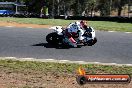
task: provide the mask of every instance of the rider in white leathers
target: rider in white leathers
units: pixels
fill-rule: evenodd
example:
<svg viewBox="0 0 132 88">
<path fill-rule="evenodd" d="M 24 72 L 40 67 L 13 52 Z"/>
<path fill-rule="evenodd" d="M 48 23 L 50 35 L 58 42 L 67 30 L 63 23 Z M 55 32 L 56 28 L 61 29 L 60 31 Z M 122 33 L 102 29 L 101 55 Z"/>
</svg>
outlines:
<svg viewBox="0 0 132 88">
<path fill-rule="evenodd" d="M 74 39 L 73 36 L 77 34 L 79 35 L 78 38 L 80 41 L 81 43 L 83 41 L 84 37 L 82 36 L 84 33 L 85 28 L 87 28 L 87 22 L 85 21 L 76 21 L 78 22 L 71 23 L 67 26 L 66 31 L 66 35 L 68 39 L 69 44 L 74 47 L 77 47 L 77 43 Z"/>
</svg>

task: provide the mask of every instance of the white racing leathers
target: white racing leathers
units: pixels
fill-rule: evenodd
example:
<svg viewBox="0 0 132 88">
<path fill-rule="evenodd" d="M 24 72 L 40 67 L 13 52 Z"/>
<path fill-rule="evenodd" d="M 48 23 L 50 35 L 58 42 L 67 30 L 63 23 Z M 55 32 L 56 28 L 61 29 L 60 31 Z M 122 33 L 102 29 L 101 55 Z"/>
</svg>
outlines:
<svg viewBox="0 0 132 88">
<path fill-rule="evenodd" d="M 70 33 L 79 33 L 79 37 L 78 38 L 79 40 L 83 40 L 84 38 L 82 35 L 84 34 L 84 30 L 81 28 L 80 23 L 81 22 L 76 21 L 78 22 L 72 23 L 67 27 L 68 32 Z M 80 32 L 78 32 L 78 31 L 79 31 Z"/>
</svg>

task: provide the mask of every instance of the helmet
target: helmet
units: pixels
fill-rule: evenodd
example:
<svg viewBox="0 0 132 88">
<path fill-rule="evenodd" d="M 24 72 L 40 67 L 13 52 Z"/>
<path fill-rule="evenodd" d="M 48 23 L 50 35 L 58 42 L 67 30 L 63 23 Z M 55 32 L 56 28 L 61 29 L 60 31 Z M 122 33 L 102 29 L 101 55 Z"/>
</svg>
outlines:
<svg viewBox="0 0 132 88">
<path fill-rule="evenodd" d="M 87 21 L 82 20 L 81 22 L 80 20 L 80 23 L 81 27 L 85 29 L 86 27 L 87 29 Z"/>
</svg>

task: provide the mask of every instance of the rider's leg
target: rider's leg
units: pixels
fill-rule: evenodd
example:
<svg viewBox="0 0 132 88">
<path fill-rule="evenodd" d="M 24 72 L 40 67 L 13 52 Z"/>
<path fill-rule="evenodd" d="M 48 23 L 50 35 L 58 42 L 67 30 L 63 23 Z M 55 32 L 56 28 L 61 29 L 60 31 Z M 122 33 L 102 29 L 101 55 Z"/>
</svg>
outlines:
<svg viewBox="0 0 132 88">
<path fill-rule="evenodd" d="M 72 47 L 77 47 L 76 41 L 71 37 L 72 38 L 67 38 L 67 36 L 64 40 L 65 44 L 66 43 Z"/>
<path fill-rule="evenodd" d="M 84 38 L 83 35 L 84 34 L 83 30 L 81 30 L 79 31 L 79 35 L 78 39 L 79 39 L 78 43 L 81 43 L 79 44 L 83 43 Z"/>
<path fill-rule="evenodd" d="M 76 42 L 72 37 L 71 33 L 69 33 L 66 29 L 64 36 L 65 34 L 65 37 L 63 41 L 72 47 L 77 47 Z"/>
</svg>

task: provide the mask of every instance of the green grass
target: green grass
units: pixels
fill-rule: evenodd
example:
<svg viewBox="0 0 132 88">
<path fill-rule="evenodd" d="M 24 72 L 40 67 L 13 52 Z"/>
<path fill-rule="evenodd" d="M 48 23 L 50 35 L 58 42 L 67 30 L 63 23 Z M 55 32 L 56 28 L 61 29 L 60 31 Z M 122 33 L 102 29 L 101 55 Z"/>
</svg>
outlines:
<svg viewBox="0 0 132 88">
<path fill-rule="evenodd" d="M 74 22 L 77 20 L 68 20 L 54 19 L 48 19 L 34 18 L 16 18 L 4 17 L 0 17 L 0 21 L 9 22 L 15 22 L 20 23 L 33 24 L 48 25 L 56 25 L 65 26 L 72 22 Z M 90 21 L 88 22 L 90 26 L 94 27 L 96 30 L 111 31 L 115 31 L 128 32 L 132 32 L 132 23 L 120 23 L 116 22 L 102 21 Z"/>
<path fill-rule="evenodd" d="M 98 30 L 111 31 L 115 31 L 128 32 L 132 32 L 132 23 L 120 23 L 116 22 L 102 21 L 92 21 L 91 20 L 90 25 L 94 27 Z"/>
<path fill-rule="evenodd" d="M 68 20 L 54 19 L 49 19 L 35 18 L 14 18 L 4 17 L 0 17 L 0 21 L 9 22 L 14 22 L 21 23 L 34 24 L 47 25 L 59 25 L 64 26 L 69 24 L 70 23 L 76 21 L 74 20 Z"/>
<path fill-rule="evenodd" d="M 45 62 L 40 62 L 30 61 L 26 61 L 10 60 L 0 60 L 0 69 L 1 71 L 4 70 L 10 71 L 23 73 L 28 71 L 32 71 L 31 70 L 35 72 L 35 71 L 37 72 L 38 71 L 43 73 L 52 72 L 62 74 L 62 73 L 75 74 L 77 73 L 77 69 L 81 66 L 85 69 L 88 74 L 128 74 L 132 75 L 132 66 L 122 66 L 106 65 L 90 64 L 82 64 L 84 65 L 77 64 L 65 63 L 61 63 Z"/>
</svg>

